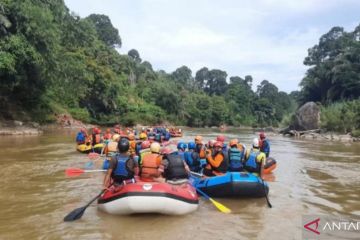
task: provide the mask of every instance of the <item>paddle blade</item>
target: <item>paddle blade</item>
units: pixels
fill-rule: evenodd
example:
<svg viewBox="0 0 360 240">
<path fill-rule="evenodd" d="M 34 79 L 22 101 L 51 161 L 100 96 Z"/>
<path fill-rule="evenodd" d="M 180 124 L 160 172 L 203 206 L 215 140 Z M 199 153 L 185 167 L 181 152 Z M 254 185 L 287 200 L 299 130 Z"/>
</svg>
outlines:
<svg viewBox="0 0 360 240">
<path fill-rule="evenodd" d="M 224 213 L 231 213 L 231 210 L 220 203 L 211 198 L 208 199 L 215 205 L 215 206 L 218 210 Z"/>
<path fill-rule="evenodd" d="M 65 172 L 66 176 L 71 177 L 75 177 L 80 175 L 84 173 L 84 170 L 83 169 L 75 168 L 69 168 L 71 169 L 66 169 Z"/>
<path fill-rule="evenodd" d="M 66 222 L 74 221 L 81 218 L 84 213 L 86 209 L 86 207 L 80 207 L 82 208 L 78 208 L 69 213 L 67 216 L 65 216 L 63 220 Z"/>
</svg>

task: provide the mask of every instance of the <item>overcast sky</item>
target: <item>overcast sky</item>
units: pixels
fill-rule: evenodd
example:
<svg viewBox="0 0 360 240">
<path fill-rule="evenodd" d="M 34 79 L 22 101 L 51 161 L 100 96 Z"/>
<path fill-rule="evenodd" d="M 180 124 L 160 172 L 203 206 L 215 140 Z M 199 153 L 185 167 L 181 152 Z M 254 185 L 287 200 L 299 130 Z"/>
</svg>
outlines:
<svg viewBox="0 0 360 240">
<path fill-rule="evenodd" d="M 169 73 L 184 65 L 191 67 L 194 76 L 196 71 L 205 66 L 211 69 L 216 68 L 227 72 L 229 76 L 238 76 L 253 75 L 255 86 L 265 78 L 276 85 L 280 90 L 288 92 L 299 89 L 298 85 L 305 73 L 307 68 L 303 65 L 303 60 L 307 55 L 307 49 L 318 43 L 319 38 L 334 26 L 342 26 L 348 31 L 352 31 L 360 22 L 360 1 L 356 0 L 223 0 L 103 0 L 64 0 L 69 9 L 84 18 L 92 13 L 104 14 L 109 16 L 113 25 L 118 29 L 123 44 L 119 52 L 126 53 L 133 48 L 138 50 L 142 59 L 150 62 L 155 70 L 162 69 Z"/>
</svg>

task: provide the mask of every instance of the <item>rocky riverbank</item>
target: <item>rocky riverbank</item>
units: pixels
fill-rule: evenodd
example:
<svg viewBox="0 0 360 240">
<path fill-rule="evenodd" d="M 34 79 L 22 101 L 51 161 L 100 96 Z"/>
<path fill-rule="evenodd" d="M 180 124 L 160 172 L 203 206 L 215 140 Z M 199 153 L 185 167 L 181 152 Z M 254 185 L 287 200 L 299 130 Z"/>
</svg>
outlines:
<svg viewBox="0 0 360 240">
<path fill-rule="evenodd" d="M 25 123 L 20 121 L 1 121 L 0 124 L 0 135 L 38 135 L 43 133 L 43 130 L 41 129 L 39 124 L 35 122 L 29 122 Z"/>
</svg>

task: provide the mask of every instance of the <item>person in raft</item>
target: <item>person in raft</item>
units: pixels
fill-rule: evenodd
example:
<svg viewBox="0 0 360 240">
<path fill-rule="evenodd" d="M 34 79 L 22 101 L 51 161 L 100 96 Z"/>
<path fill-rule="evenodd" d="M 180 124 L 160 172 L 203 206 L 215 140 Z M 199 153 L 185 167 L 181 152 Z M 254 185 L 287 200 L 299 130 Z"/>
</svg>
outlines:
<svg viewBox="0 0 360 240">
<path fill-rule="evenodd" d="M 259 143 L 260 149 L 261 152 L 265 153 L 266 157 L 269 157 L 270 151 L 270 144 L 268 140 L 267 140 L 264 132 L 261 132 L 259 135 L 260 139 Z"/>
<path fill-rule="evenodd" d="M 259 146 L 259 142 L 258 138 L 254 138 L 253 141 L 252 149 L 248 149 L 246 152 L 244 164 L 244 169 L 248 172 L 262 175 L 263 167 L 265 163 L 266 159 L 266 155 L 262 152 L 260 151 Z"/>
<path fill-rule="evenodd" d="M 227 172 L 228 166 L 228 160 L 226 155 L 224 155 L 223 150 L 223 143 L 218 141 L 213 145 L 213 150 L 207 149 L 206 152 L 206 156 L 207 164 L 203 170 L 203 174 L 207 176 L 213 176 L 222 175 Z"/>
<path fill-rule="evenodd" d="M 161 166 L 162 157 L 160 154 L 160 145 L 158 142 L 155 142 L 151 143 L 150 148 L 151 153 L 146 154 L 141 157 L 140 172 L 140 176 L 141 180 L 146 181 L 162 181 L 161 177 L 161 173 L 159 170 L 160 164 Z"/>
<path fill-rule="evenodd" d="M 193 142 L 189 142 L 188 145 L 188 152 L 187 150 L 184 154 L 184 157 L 185 161 L 189 167 L 191 171 L 196 172 L 200 172 L 201 170 L 201 164 L 199 155 L 195 150 L 196 144 Z"/>
<path fill-rule="evenodd" d="M 119 185 L 134 182 L 134 176 L 137 172 L 137 166 L 135 161 L 131 157 L 128 153 L 129 147 L 129 141 L 125 138 L 121 138 L 118 143 L 118 147 L 119 153 L 112 157 L 110 161 L 109 167 L 104 178 L 103 185 L 104 188 L 108 188 L 111 184 L 111 182 L 114 182 L 114 185 Z"/>
<path fill-rule="evenodd" d="M 78 145 L 85 144 L 88 137 L 88 136 L 87 132 L 85 128 L 81 128 L 79 132 L 78 132 L 76 137 L 76 141 Z"/>
<path fill-rule="evenodd" d="M 194 140 L 195 142 L 195 152 L 199 154 L 200 159 L 202 159 L 206 158 L 205 151 L 205 147 L 202 140 L 203 140 L 202 136 L 198 135 L 199 136 L 196 136 Z"/>
<path fill-rule="evenodd" d="M 165 178 L 166 182 L 173 184 L 181 184 L 187 182 L 188 182 L 189 174 L 190 169 L 189 168 L 183 159 L 177 154 L 171 154 L 172 150 L 168 148 L 163 148 L 161 152 L 162 156 L 163 156 L 159 170 L 163 173 L 163 177 Z"/>
<path fill-rule="evenodd" d="M 243 159 L 245 154 L 245 150 L 243 146 L 243 145 L 238 143 L 238 139 L 233 139 L 229 142 L 230 148 L 228 151 L 229 161 L 229 168 L 228 170 L 232 172 L 238 172 L 243 171 Z"/>
</svg>

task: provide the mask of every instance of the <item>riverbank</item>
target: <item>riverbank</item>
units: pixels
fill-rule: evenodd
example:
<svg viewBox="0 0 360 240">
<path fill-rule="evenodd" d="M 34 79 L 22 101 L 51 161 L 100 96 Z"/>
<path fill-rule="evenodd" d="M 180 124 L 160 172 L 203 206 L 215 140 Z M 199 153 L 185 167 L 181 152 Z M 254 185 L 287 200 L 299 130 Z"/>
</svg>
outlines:
<svg viewBox="0 0 360 240">
<path fill-rule="evenodd" d="M 319 129 L 315 129 L 317 130 L 301 131 L 291 130 L 285 133 L 282 133 L 280 129 L 279 134 L 281 134 L 285 136 L 290 137 L 301 139 L 307 139 L 331 141 L 350 142 L 360 142 L 360 137 L 355 137 L 350 134 L 350 133 L 346 134 L 342 134 L 333 132 L 324 132 L 326 131 Z"/>
<path fill-rule="evenodd" d="M 8 121 L 2 120 L 4 121 L 0 121 L 0 135 L 4 136 L 5 135 L 39 135 L 43 133 L 43 131 L 38 123 L 34 122 L 29 122 L 25 123 L 21 121 L 12 121 L 6 120 Z"/>
</svg>

